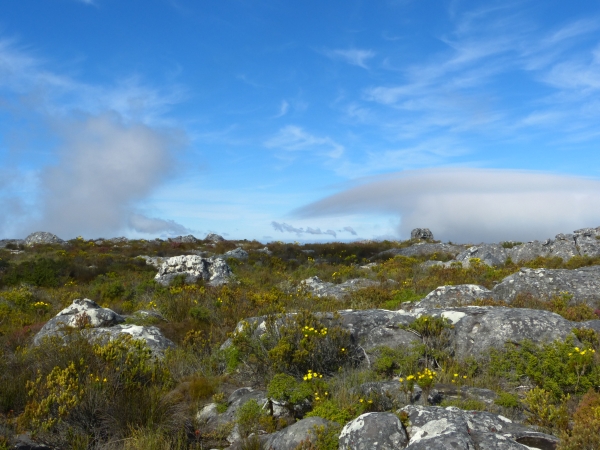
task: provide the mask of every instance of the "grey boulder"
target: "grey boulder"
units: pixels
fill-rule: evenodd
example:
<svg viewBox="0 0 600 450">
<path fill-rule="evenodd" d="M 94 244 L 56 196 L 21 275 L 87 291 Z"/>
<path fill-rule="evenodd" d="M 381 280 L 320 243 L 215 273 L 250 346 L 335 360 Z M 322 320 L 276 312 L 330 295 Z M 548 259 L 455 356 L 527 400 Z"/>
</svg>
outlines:
<svg viewBox="0 0 600 450">
<path fill-rule="evenodd" d="M 390 450 L 405 447 L 408 441 L 407 435 L 398 417 L 394 413 L 378 412 L 363 414 L 346 424 L 341 431 L 339 438 L 339 450 Z"/>
<path fill-rule="evenodd" d="M 433 234 L 428 228 L 416 228 L 411 231 L 411 239 L 416 240 L 432 240 L 434 239 Z"/>
<path fill-rule="evenodd" d="M 65 242 L 57 236 L 53 234 L 48 232 L 39 231 L 30 234 L 26 237 L 24 242 L 26 246 L 30 247 L 37 244 L 61 244 Z"/>
<path fill-rule="evenodd" d="M 181 275 L 185 276 L 186 282 L 191 283 L 201 279 L 207 281 L 209 285 L 213 286 L 225 284 L 233 274 L 230 268 L 224 260 L 218 257 L 206 258 L 196 255 L 183 255 L 166 259 L 160 267 L 155 279 L 159 283 L 166 286 L 177 276 Z"/>
<path fill-rule="evenodd" d="M 44 338 L 56 336 L 63 338 L 67 337 L 69 329 L 80 329 L 82 334 L 87 338 L 94 340 L 107 341 L 115 339 L 122 335 L 128 335 L 135 339 L 143 340 L 153 352 L 158 354 L 169 348 L 174 348 L 174 344 L 162 335 L 159 329 L 155 327 L 147 327 L 135 325 L 123 324 L 124 318 L 110 309 L 101 307 L 91 299 L 75 299 L 72 304 L 58 313 L 54 318 L 50 319 L 34 337 L 33 341 L 34 345 L 39 345 Z"/>
<path fill-rule="evenodd" d="M 338 284 L 322 281 L 318 276 L 314 276 L 304 280 L 300 284 L 299 289 L 303 289 L 317 297 L 331 297 L 339 300 L 343 299 L 346 295 L 354 291 L 364 288 L 378 285 L 379 283 L 372 280 L 361 278 L 348 280 L 348 281 Z"/>
<path fill-rule="evenodd" d="M 262 448 L 277 450 L 295 450 L 303 442 L 310 442 L 314 444 L 316 440 L 316 429 L 319 427 L 327 428 L 335 424 L 334 423 L 319 417 L 310 417 L 301 420 L 277 432 L 265 436 L 261 436 L 260 440 L 262 444 Z"/>
<path fill-rule="evenodd" d="M 214 243 L 225 241 L 225 239 L 221 236 L 215 233 L 208 233 L 204 240 L 207 241 Z"/>
<path fill-rule="evenodd" d="M 532 448 L 547 450 L 555 449 L 558 443 L 558 438 L 542 433 L 537 432 L 525 426 L 514 423 L 508 418 L 487 412 L 475 411 L 464 411 L 455 407 L 444 408 L 432 406 L 409 405 L 400 410 L 408 415 L 409 424 L 407 431 L 410 439 L 406 449 L 413 450 L 443 450 L 447 449 L 466 450 L 524 450 Z"/>
<path fill-rule="evenodd" d="M 240 249 L 239 247 L 235 249 L 227 252 L 223 254 L 224 259 L 225 258 L 232 258 L 240 260 L 247 260 L 249 256 L 247 252 L 241 248 Z"/>
<path fill-rule="evenodd" d="M 600 266 L 590 266 L 574 270 L 562 269 L 535 269 L 523 268 L 518 272 L 505 278 L 491 290 L 493 298 L 511 303 L 517 295 L 528 294 L 541 299 L 547 299 L 564 294 L 571 294 L 573 303 L 582 302 L 596 308 L 600 303 Z"/>
<path fill-rule="evenodd" d="M 415 305 L 415 307 L 426 308 L 430 308 L 449 307 L 467 305 L 477 300 L 484 299 L 492 297 L 492 292 L 484 287 L 478 285 L 467 284 L 463 285 L 450 286 L 450 285 L 438 287 Z"/>
<path fill-rule="evenodd" d="M 424 256 L 436 254 L 449 254 L 454 256 L 465 250 L 465 246 L 459 245 L 440 243 L 430 243 L 422 242 L 424 243 L 419 243 L 403 248 L 396 248 L 384 251 L 376 255 L 374 258 L 392 258 L 399 255 L 408 257 L 417 256 Z"/>
<path fill-rule="evenodd" d="M 25 245 L 25 240 L 21 239 L 4 239 L 0 240 L 0 248 L 6 248 L 7 245 L 17 246 L 21 245 Z"/>
<path fill-rule="evenodd" d="M 171 242 L 178 243 L 191 243 L 193 244 L 198 242 L 197 238 L 190 234 L 191 235 L 183 236 L 178 236 L 173 238 L 169 238 L 170 243 Z"/>
</svg>

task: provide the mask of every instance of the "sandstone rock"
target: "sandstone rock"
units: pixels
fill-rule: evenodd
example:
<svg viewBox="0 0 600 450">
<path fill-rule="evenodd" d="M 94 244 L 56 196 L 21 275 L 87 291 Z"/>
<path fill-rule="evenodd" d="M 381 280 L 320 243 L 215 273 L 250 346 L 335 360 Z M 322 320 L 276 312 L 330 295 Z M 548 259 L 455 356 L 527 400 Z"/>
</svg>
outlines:
<svg viewBox="0 0 600 450">
<path fill-rule="evenodd" d="M 146 260 L 146 264 L 151 265 L 158 268 L 166 261 L 167 257 L 150 256 L 146 255 L 140 255 L 136 257 L 139 258 Z"/>
<path fill-rule="evenodd" d="M 178 236 L 173 238 L 169 238 L 170 243 L 171 242 L 178 243 L 191 243 L 193 244 L 199 242 L 197 238 L 190 234 L 191 235 L 183 236 Z"/>
<path fill-rule="evenodd" d="M 530 294 L 537 298 L 546 299 L 567 293 L 573 296 L 572 303 L 583 302 L 593 307 L 600 305 L 600 266 L 591 266 L 573 270 L 563 269 L 535 269 L 523 268 L 518 272 L 505 278 L 491 290 L 493 298 L 511 303 L 518 294 Z"/>
<path fill-rule="evenodd" d="M 277 450 L 293 450 L 297 448 L 302 441 L 308 440 L 314 444 L 316 436 L 315 433 L 315 427 L 331 427 L 333 423 L 325 419 L 318 417 L 310 417 L 301 420 L 277 432 L 264 436 L 260 437 L 263 448 Z"/>
<path fill-rule="evenodd" d="M 422 300 L 414 305 L 418 308 L 440 308 L 467 305 L 476 300 L 490 298 L 492 297 L 492 292 L 483 286 L 466 284 L 467 285 L 445 286 L 438 287 L 430 293 Z"/>
<path fill-rule="evenodd" d="M 121 236 L 123 237 L 116 237 L 105 240 L 105 242 L 111 243 L 114 244 L 125 244 L 130 241 L 129 240 L 128 238 Z"/>
<path fill-rule="evenodd" d="M 517 343 L 525 339 L 537 344 L 572 338 L 577 342 L 571 330 L 577 325 L 552 312 L 520 308 L 467 306 L 461 307 L 434 309 L 415 308 L 411 311 L 361 310 L 343 310 L 337 312 L 339 324 L 350 332 L 354 342 L 360 345 L 372 357 L 377 358 L 376 348 L 382 345 L 393 347 L 410 345 L 410 343 L 419 339 L 415 334 L 402 328 L 408 326 L 418 317 L 425 314 L 437 317 L 445 317 L 453 324 L 453 328 L 448 330 L 449 349 L 453 349 L 457 358 L 461 359 L 471 356 L 481 357 L 489 353 L 491 348 L 502 349 L 505 343 L 513 342 Z M 246 322 L 256 325 L 255 336 L 259 338 L 265 331 L 265 316 L 246 319 Z M 320 313 L 319 318 L 326 326 L 330 326 L 333 320 L 333 313 Z M 279 326 L 294 315 L 290 314 L 275 324 Z M 243 327 L 241 322 L 236 329 L 238 333 Z M 587 328 L 585 323 L 578 325 L 582 328 Z M 587 327 L 592 328 L 594 320 Z"/>
<path fill-rule="evenodd" d="M 388 410 L 398 409 L 398 407 L 417 402 L 421 399 L 422 389 L 417 385 L 414 386 L 412 394 L 405 394 L 400 388 L 400 383 L 396 380 L 392 381 L 380 381 L 363 383 L 359 388 L 360 395 L 371 399 L 376 398 L 381 409 Z"/>
<path fill-rule="evenodd" d="M 418 243 L 408 247 L 397 249 L 397 248 L 384 251 L 374 256 L 374 258 L 392 258 L 398 255 L 410 257 L 413 256 L 421 256 L 437 254 L 447 254 L 456 255 L 465 250 L 465 246 L 440 243 Z"/>
<path fill-rule="evenodd" d="M 205 258 L 195 255 L 187 255 L 168 258 L 160 267 L 155 279 L 159 283 L 163 285 L 167 285 L 178 275 L 186 275 L 186 282 L 192 283 L 199 279 L 207 281 L 209 285 L 221 285 L 227 283 L 229 279 L 233 274 L 230 268 L 222 258 L 215 257 L 211 258 Z"/>
<path fill-rule="evenodd" d="M 57 314 L 54 318 L 50 319 L 34 337 L 33 341 L 34 345 L 39 345 L 43 338 L 57 336 L 65 338 L 67 334 L 65 328 L 82 328 L 81 333 L 88 338 L 95 340 L 112 340 L 123 334 L 129 335 L 136 339 L 143 339 L 153 352 L 158 354 L 169 348 L 173 348 L 174 344 L 163 336 L 158 328 L 122 324 L 124 318 L 110 309 L 101 307 L 91 299 L 75 299 L 72 304 Z"/>
<path fill-rule="evenodd" d="M 376 412 L 363 414 L 345 425 L 340 434 L 339 439 L 339 450 L 390 450 L 405 447 L 408 441 L 407 435 L 398 417 L 394 413 Z"/>
<path fill-rule="evenodd" d="M 503 248 L 501 244 L 482 244 L 480 245 L 471 247 L 457 255 L 455 259 L 463 264 L 463 267 L 469 267 L 471 259 L 477 258 L 483 263 L 492 266 L 503 265 L 508 256 L 507 253 L 507 249 Z"/>
<path fill-rule="evenodd" d="M 226 240 L 221 236 L 215 233 L 208 233 L 204 240 L 207 241 L 209 241 L 213 243 L 216 243 L 221 242 Z"/>
<path fill-rule="evenodd" d="M 434 239 L 433 234 L 428 228 L 416 228 L 411 231 L 411 239 L 416 240 L 432 240 Z"/>
<path fill-rule="evenodd" d="M 249 256 L 247 252 L 241 248 L 239 247 L 235 249 L 227 252 L 223 254 L 224 259 L 225 258 L 232 258 L 240 260 L 247 260 Z"/>
<path fill-rule="evenodd" d="M 406 450 L 481 449 L 524 450 L 528 448 L 549 449 L 555 449 L 558 443 L 558 438 L 534 431 L 530 428 L 513 422 L 505 417 L 486 412 L 476 411 L 464 411 L 454 407 L 445 408 L 430 406 L 409 405 L 401 409 L 408 414 L 410 425 L 407 430 L 410 439 Z"/>
<path fill-rule="evenodd" d="M 1 240 L 0 241 L 0 248 L 6 248 L 8 245 L 15 246 L 25 245 L 25 240 L 21 239 L 3 239 Z"/>
<path fill-rule="evenodd" d="M 264 247 L 264 248 L 256 250 L 256 252 L 261 253 L 263 253 L 267 255 L 271 255 L 272 253 L 273 252 L 269 250 L 267 246 Z"/>
<path fill-rule="evenodd" d="M 332 297 L 341 300 L 346 294 L 363 288 L 377 285 L 377 282 L 367 279 L 362 278 L 349 280 L 343 283 L 337 284 L 321 281 L 319 277 L 315 276 L 304 280 L 300 283 L 300 289 L 304 289 L 316 297 Z"/>
<path fill-rule="evenodd" d="M 51 233 L 47 232 L 38 231 L 30 234 L 26 238 L 24 242 L 26 246 L 32 246 L 38 244 L 61 244 L 65 242 L 57 236 Z"/>
</svg>

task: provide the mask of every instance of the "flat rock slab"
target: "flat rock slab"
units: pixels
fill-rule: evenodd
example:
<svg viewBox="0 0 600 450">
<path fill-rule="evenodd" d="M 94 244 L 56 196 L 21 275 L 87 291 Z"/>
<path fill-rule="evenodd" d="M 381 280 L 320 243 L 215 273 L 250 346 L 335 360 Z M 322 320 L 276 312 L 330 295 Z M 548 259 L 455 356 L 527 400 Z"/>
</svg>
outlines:
<svg viewBox="0 0 600 450">
<path fill-rule="evenodd" d="M 396 248 L 384 251 L 376 255 L 374 258 L 392 258 L 399 255 L 408 257 L 415 256 L 421 256 L 437 254 L 446 254 L 457 255 L 465 250 L 466 246 L 440 243 L 418 243 L 411 246 L 403 248 Z"/>
<path fill-rule="evenodd" d="M 465 450 L 525 450 L 531 447 L 546 450 L 554 450 L 559 442 L 557 437 L 537 432 L 525 426 L 514 423 L 509 419 L 502 416 L 480 411 L 464 411 L 455 407 L 444 408 L 432 406 L 409 405 L 400 410 L 408 414 L 409 424 L 407 430 L 410 440 L 406 449 L 415 450 L 444 450 L 448 449 Z"/>
<path fill-rule="evenodd" d="M 394 413 L 378 412 L 363 414 L 346 424 L 341 431 L 339 438 L 339 450 L 392 450 L 405 447 L 408 441 L 407 435 L 398 417 Z"/>
<path fill-rule="evenodd" d="M 166 259 L 160 267 L 155 279 L 159 283 L 166 286 L 177 276 L 182 275 L 186 276 L 186 282 L 192 283 L 200 279 L 205 280 L 211 286 L 221 285 L 227 283 L 233 274 L 230 268 L 222 258 L 218 257 L 206 258 L 196 255 L 183 255 Z"/>
<path fill-rule="evenodd" d="M 378 309 L 366 310 L 343 310 L 336 313 L 337 318 L 335 322 L 350 332 L 354 342 L 362 346 L 368 352 L 381 345 L 392 347 L 405 346 L 419 339 L 415 334 L 404 329 L 422 315 L 447 318 L 453 326 L 448 332 L 449 344 L 459 359 L 471 356 L 483 356 L 489 353 L 490 349 L 502 349 L 505 343 L 517 343 L 526 339 L 539 344 L 572 338 L 578 343 L 572 332 L 572 328 L 588 328 L 595 329 L 596 321 L 578 323 L 569 321 L 557 314 L 547 311 L 520 308 L 467 306 L 451 308 L 417 308 L 410 311 L 390 311 Z M 260 337 L 266 330 L 265 322 L 266 316 L 247 319 L 237 325 L 236 332 L 242 330 L 247 322 L 255 325 L 255 336 Z M 320 313 L 320 320 L 328 327 L 334 323 L 334 313 Z M 293 314 L 289 314 L 277 320 L 276 326 L 280 326 L 284 321 L 293 318 Z"/>
<path fill-rule="evenodd" d="M 497 300 L 501 300 L 510 303 L 520 294 L 530 294 L 536 298 L 547 299 L 567 293 L 573 296 L 571 302 L 576 303 L 582 302 L 597 308 L 600 304 L 600 266 L 590 266 L 574 270 L 562 269 L 535 269 L 523 268 L 518 272 L 505 278 L 492 289 L 492 297 Z"/>
<path fill-rule="evenodd" d="M 352 279 L 342 283 L 338 284 L 322 281 L 319 277 L 315 276 L 304 280 L 300 283 L 299 289 L 304 289 L 314 296 L 319 297 L 331 297 L 340 300 L 344 298 L 348 294 L 354 291 L 364 288 L 379 285 L 379 283 L 375 281 L 363 278 Z"/>
<path fill-rule="evenodd" d="M 75 299 L 71 305 L 61 311 L 53 318 L 48 321 L 34 337 L 33 341 L 34 345 L 39 345 L 44 338 L 56 337 L 66 338 L 68 329 L 81 329 L 80 333 L 90 339 L 97 341 L 108 341 L 117 338 L 122 335 L 128 335 L 135 339 L 143 340 L 154 353 L 159 355 L 167 349 L 176 347 L 172 341 L 164 337 L 158 328 L 137 325 L 123 324 L 124 318 L 110 309 L 101 307 L 91 299 Z"/>
<path fill-rule="evenodd" d="M 422 300 L 415 304 L 415 307 L 422 308 L 431 308 L 448 307 L 468 305 L 472 303 L 476 300 L 492 298 L 492 292 L 481 285 L 465 284 L 464 285 L 448 286 L 442 286 L 437 288 L 431 292 Z"/>
</svg>

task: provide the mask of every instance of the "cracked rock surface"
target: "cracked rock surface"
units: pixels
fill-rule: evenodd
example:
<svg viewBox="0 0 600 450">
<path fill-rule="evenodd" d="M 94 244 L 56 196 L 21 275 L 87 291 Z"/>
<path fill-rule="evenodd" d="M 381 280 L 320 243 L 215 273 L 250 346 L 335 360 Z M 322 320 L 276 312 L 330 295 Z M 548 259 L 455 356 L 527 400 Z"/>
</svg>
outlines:
<svg viewBox="0 0 600 450">
<path fill-rule="evenodd" d="M 354 279 L 338 284 L 322 281 L 318 276 L 314 276 L 304 280 L 300 283 L 300 288 L 305 290 L 317 297 L 332 297 L 341 300 L 347 294 L 354 291 L 367 287 L 378 285 L 379 283 L 375 281 L 363 278 Z"/>
</svg>

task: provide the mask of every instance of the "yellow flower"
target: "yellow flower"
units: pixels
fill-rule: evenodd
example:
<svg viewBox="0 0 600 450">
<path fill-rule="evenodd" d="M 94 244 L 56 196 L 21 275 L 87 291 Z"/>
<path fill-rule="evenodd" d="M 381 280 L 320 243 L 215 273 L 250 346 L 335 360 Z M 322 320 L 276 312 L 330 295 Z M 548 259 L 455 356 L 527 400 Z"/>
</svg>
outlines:
<svg viewBox="0 0 600 450">
<path fill-rule="evenodd" d="M 403 383 L 402 382 L 405 380 L 403 378 L 399 378 L 399 382 Z"/>
<path fill-rule="evenodd" d="M 577 353 L 578 352 L 580 351 L 579 347 L 575 347 L 574 349 Z"/>
<path fill-rule="evenodd" d="M 365 402 L 364 401 L 362 398 L 358 401 L 361 403 Z"/>
<path fill-rule="evenodd" d="M 305 381 L 308 379 L 307 376 L 304 376 L 303 379 Z"/>
<path fill-rule="evenodd" d="M 455 372 L 454 377 L 458 377 L 458 373 L 456 373 Z"/>
<path fill-rule="evenodd" d="M 107 382 L 107 379 L 105 378 L 104 377 L 103 382 Z"/>
<path fill-rule="evenodd" d="M 466 374 L 464 377 L 463 375 L 463 379 L 466 379 L 467 378 Z"/>
</svg>

